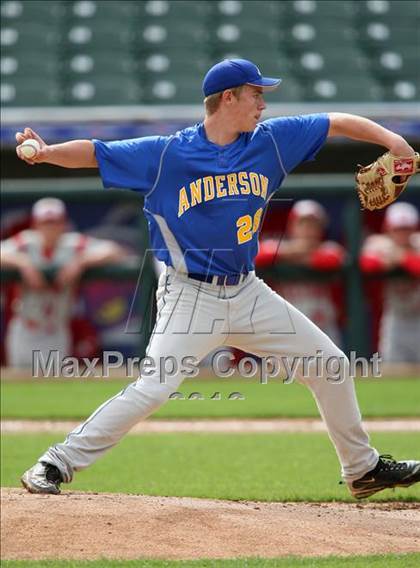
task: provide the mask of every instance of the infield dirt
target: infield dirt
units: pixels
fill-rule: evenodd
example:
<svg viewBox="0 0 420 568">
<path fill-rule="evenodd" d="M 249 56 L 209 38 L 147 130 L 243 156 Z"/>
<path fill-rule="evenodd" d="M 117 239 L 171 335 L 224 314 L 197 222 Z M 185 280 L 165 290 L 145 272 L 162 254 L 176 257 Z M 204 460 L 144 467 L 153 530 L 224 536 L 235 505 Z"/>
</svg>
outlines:
<svg viewBox="0 0 420 568">
<path fill-rule="evenodd" d="M 270 558 L 289 555 L 312 556 L 420 552 L 420 505 L 416 503 L 270 503 L 218 501 L 203 499 L 67 492 L 59 496 L 30 495 L 20 489 L 3 488 L 1 492 L 2 518 L 2 559 L 39 559 L 154 558 L 177 559 L 246 557 L 257 556 Z"/>
</svg>

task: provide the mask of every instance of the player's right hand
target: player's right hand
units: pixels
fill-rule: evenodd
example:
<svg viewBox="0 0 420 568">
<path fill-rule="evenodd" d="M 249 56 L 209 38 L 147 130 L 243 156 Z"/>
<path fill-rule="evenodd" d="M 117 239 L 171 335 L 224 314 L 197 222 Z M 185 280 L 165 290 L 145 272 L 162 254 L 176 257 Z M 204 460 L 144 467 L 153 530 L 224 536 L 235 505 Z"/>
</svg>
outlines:
<svg viewBox="0 0 420 568">
<path fill-rule="evenodd" d="M 23 132 L 18 132 L 14 135 L 18 144 L 16 148 L 16 152 L 18 157 L 30 165 L 32 165 L 43 162 L 46 154 L 46 150 L 48 146 L 45 142 L 35 131 L 28 127 L 26 127 Z M 21 144 L 26 140 L 30 139 L 36 139 L 40 145 L 40 149 L 37 153 L 35 157 L 31 159 L 26 158 L 21 154 L 20 149 Z"/>
<path fill-rule="evenodd" d="M 43 289 L 47 287 L 47 283 L 43 274 L 37 268 L 30 264 L 25 264 L 27 265 L 21 267 L 20 270 L 25 285 L 34 290 L 39 290 Z"/>
</svg>

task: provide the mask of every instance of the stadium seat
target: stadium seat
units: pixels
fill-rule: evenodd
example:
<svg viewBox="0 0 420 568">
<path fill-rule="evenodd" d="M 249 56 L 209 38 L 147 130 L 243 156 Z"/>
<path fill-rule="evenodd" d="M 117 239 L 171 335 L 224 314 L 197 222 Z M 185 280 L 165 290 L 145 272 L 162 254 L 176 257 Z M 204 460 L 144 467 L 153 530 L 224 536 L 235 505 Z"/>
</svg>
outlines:
<svg viewBox="0 0 420 568">
<path fill-rule="evenodd" d="M 68 26 L 63 47 L 68 50 L 91 49 L 97 51 L 105 50 L 126 51 L 130 48 L 134 39 L 134 35 L 132 31 L 123 24 L 119 23 L 108 22 L 95 25 L 82 23 Z"/>
<path fill-rule="evenodd" d="M 51 25 L 57 25 L 61 19 L 65 18 L 66 8 L 66 2 L 60 1 L 26 0 L 7 0 L 1 2 L 1 15 L 2 25 L 6 25 L 17 24 L 21 22 L 32 23 L 41 23 Z"/>
<path fill-rule="evenodd" d="M 370 61 L 371 71 L 374 75 L 382 79 L 386 79 L 391 80 L 400 78 L 413 79 L 420 77 L 419 55 L 420 55 L 419 49 L 415 47 L 411 49 L 401 49 L 398 45 L 377 53 L 371 57 Z"/>
<path fill-rule="evenodd" d="M 318 76 L 326 76 L 333 77 L 341 75 L 355 76 L 365 72 L 368 68 L 368 59 L 356 49 L 352 47 L 342 52 L 338 52 L 324 49 L 320 50 L 304 51 L 294 56 L 292 61 L 293 73 L 301 78 L 314 78 Z"/>
<path fill-rule="evenodd" d="M 376 102 L 382 100 L 383 96 L 383 91 L 380 85 L 372 78 L 367 75 L 364 76 L 360 75 L 355 77 L 343 76 L 345 77 L 336 77 L 326 76 L 317 78 L 315 81 L 310 80 L 305 83 L 305 100 L 310 101 L 321 101 L 354 102 L 362 101 L 365 102 Z"/>
<path fill-rule="evenodd" d="M 108 75 L 119 79 L 122 76 L 131 76 L 138 73 L 138 66 L 137 62 L 131 53 L 123 53 L 111 51 L 104 52 L 86 51 L 79 51 L 81 52 L 68 53 L 64 59 L 62 66 L 63 75 L 73 79 L 97 75 Z"/>
<path fill-rule="evenodd" d="M 47 106 L 56 105 L 62 103 L 62 91 L 59 84 L 56 80 L 52 79 L 41 78 L 28 80 L 28 77 L 11 77 L 6 79 L 2 79 L 1 86 L 1 106 L 8 107 L 12 106 L 17 107 L 28 106 L 26 107 Z"/>
<path fill-rule="evenodd" d="M 190 75 L 186 74 L 175 77 L 163 77 L 156 80 L 151 79 L 146 85 L 145 90 L 145 102 L 151 104 L 202 104 L 204 97 L 202 90 L 202 77 L 195 75 Z"/>
<path fill-rule="evenodd" d="M 280 19 L 286 8 L 286 2 L 271 1 L 263 0 L 256 2 L 242 0 L 223 0 L 215 3 L 215 20 L 218 25 L 225 23 L 241 25 L 241 24 L 252 25 L 256 28 L 255 23 L 258 22 L 258 26 L 263 28 L 267 25 L 272 26 L 272 25 L 279 26 Z"/>
<path fill-rule="evenodd" d="M 186 0 L 146 0 L 148 1 L 137 2 L 138 6 L 138 12 L 141 22 L 146 21 L 150 23 L 161 23 L 180 22 L 185 24 L 187 22 L 192 23 L 204 23 L 213 14 L 213 2 L 204 1 L 194 2 Z"/>
<path fill-rule="evenodd" d="M 390 48 L 397 46 L 401 48 L 409 48 L 415 46 L 420 47 L 420 28 L 413 22 L 401 27 L 399 20 L 396 25 L 393 23 L 385 23 L 376 21 L 366 22 L 358 28 L 359 41 L 364 48 L 372 52 Z"/>
<path fill-rule="evenodd" d="M 296 1 L 282 2 L 286 9 L 283 17 L 288 21 L 302 21 L 323 22 L 328 21 L 343 22 L 352 22 L 356 11 L 355 2 L 348 0 L 343 0 L 336 2 L 332 2 L 329 0 L 294 0 Z"/>
<path fill-rule="evenodd" d="M 59 31 L 56 27 L 47 24 L 36 22 L 23 22 L 19 21 L 12 24 L 2 22 L 0 34 L 1 53 L 9 53 L 13 50 L 19 50 L 27 53 L 36 52 L 41 53 L 48 50 L 57 49 L 61 39 L 61 35 Z"/>
<path fill-rule="evenodd" d="M 118 81 L 111 81 L 108 74 L 102 77 L 93 76 L 88 79 L 83 79 L 68 83 L 65 88 L 64 97 L 65 104 L 74 105 L 115 105 L 124 104 L 128 105 L 139 104 L 142 100 L 143 92 L 138 82 L 135 78 L 119 78 Z"/>
<path fill-rule="evenodd" d="M 361 0 L 354 3 L 357 17 L 361 21 L 369 21 L 373 20 L 391 23 L 414 22 L 420 22 L 420 2 L 417 0 L 401 0 L 397 1 L 381 0 Z"/>
<path fill-rule="evenodd" d="M 304 50 L 321 50 L 325 49 L 334 50 L 340 50 L 342 46 L 348 47 L 355 46 L 355 41 L 357 38 L 355 30 L 351 25 L 331 26 L 328 21 L 323 23 L 317 22 L 297 21 L 284 32 L 282 39 L 285 48 L 292 53 Z"/>
<path fill-rule="evenodd" d="M 67 13 L 66 18 L 77 22 L 80 24 L 83 23 L 93 25 L 97 23 L 98 25 L 114 22 L 124 23 L 126 25 L 131 25 L 138 12 L 138 2 L 123 0 L 105 0 L 79 0 L 67 3 Z"/>
<path fill-rule="evenodd" d="M 59 57 L 54 52 L 40 54 L 36 52 L 27 53 L 20 51 L 10 51 L 1 55 L 1 77 L 2 81 L 7 80 L 8 77 L 22 76 L 32 78 L 41 78 L 49 80 L 59 76 L 61 68 L 61 63 Z"/>
<path fill-rule="evenodd" d="M 198 53 L 192 53 L 188 50 L 175 48 L 171 50 L 160 50 L 152 51 L 143 55 L 138 61 L 138 66 L 141 73 L 148 75 L 155 80 L 165 76 L 173 76 L 182 75 L 186 73 L 202 76 L 207 71 L 211 64 L 210 58 L 206 54 Z"/>
<path fill-rule="evenodd" d="M 268 52 L 277 50 L 280 44 L 281 34 L 278 26 L 272 23 L 270 26 L 255 26 L 255 24 L 250 22 L 223 22 L 213 30 L 212 39 L 213 44 L 220 50 L 240 51 L 254 47 L 265 48 Z"/>
<path fill-rule="evenodd" d="M 420 79 L 418 77 L 414 79 L 406 79 L 402 78 L 394 81 L 384 82 L 385 100 L 389 102 L 418 102 L 420 98 Z"/>
<path fill-rule="evenodd" d="M 187 26 L 182 22 L 175 21 L 166 23 L 143 22 L 136 34 L 136 42 L 137 48 L 144 52 L 154 51 L 157 48 L 187 48 L 202 51 L 208 50 L 210 36 L 208 28 L 204 25 L 198 23 L 192 26 Z"/>
</svg>

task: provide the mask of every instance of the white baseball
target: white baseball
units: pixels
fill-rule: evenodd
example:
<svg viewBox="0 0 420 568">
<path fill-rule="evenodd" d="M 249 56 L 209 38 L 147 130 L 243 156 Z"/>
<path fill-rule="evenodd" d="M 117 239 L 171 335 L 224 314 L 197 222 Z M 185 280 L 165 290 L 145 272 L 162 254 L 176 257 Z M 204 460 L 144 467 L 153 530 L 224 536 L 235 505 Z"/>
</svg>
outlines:
<svg viewBox="0 0 420 568">
<path fill-rule="evenodd" d="M 19 150 L 23 157 L 27 158 L 28 159 L 32 159 L 36 156 L 40 149 L 40 145 L 38 141 L 35 139 L 26 139 L 20 146 Z"/>
</svg>

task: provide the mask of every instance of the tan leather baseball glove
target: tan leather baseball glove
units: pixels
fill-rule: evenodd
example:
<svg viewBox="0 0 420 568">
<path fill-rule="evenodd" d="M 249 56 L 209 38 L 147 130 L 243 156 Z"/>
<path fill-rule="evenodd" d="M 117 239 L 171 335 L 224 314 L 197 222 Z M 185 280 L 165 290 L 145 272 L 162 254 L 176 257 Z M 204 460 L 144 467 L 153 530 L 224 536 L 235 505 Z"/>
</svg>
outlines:
<svg viewBox="0 0 420 568">
<path fill-rule="evenodd" d="M 412 156 L 405 157 L 392 155 L 389 151 L 379 157 L 376 161 L 366 166 L 359 166 L 355 176 L 356 180 L 356 189 L 363 209 L 374 210 L 383 208 L 395 201 L 406 187 L 411 176 L 420 171 L 420 156 L 419 152 Z"/>
</svg>

